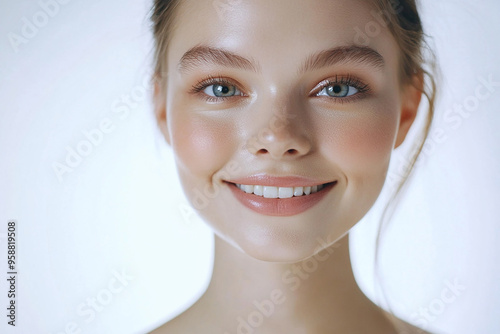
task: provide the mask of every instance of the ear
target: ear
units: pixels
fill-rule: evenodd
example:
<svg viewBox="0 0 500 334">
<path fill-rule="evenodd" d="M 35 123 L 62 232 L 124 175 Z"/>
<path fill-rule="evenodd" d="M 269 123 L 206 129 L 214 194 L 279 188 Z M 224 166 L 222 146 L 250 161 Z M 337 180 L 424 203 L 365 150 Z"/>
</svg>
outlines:
<svg viewBox="0 0 500 334">
<path fill-rule="evenodd" d="M 408 133 L 410 128 L 414 121 L 417 115 L 418 108 L 421 100 L 423 89 L 423 74 L 421 72 L 413 76 L 411 83 L 406 85 L 402 93 L 401 111 L 399 127 L 398 130 L 394 149 L 395 148 L 399 147 L 404 141 Z"/>
<path fill-rule="evenodd" d="M 164 82 L 161 77 L 155 76 L 154 81 L 154 93 L 153 100 L 156 122 L 167 143 L 170 145 L 170 138 L 168 130 L 167 122 L 166 107 L 166 91 Z"/>
</svg>

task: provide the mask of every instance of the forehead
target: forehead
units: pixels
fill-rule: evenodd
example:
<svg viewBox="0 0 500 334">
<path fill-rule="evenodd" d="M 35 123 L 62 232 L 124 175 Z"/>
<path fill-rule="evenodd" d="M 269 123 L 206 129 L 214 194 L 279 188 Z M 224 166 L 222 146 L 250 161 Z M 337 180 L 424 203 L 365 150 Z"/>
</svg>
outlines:
<svg viewBox="0 0 500 334">
<path fill-rule="evenodd" d="M 169 67 L 176 64 L 186 51 L 197 45 L 207 45 L 231 51 L 248 58 L 254 59 L 262 66 L 263 70 L 280 67 L 296 66 L 313 53 L 344 45 L 366 45 L 380 53 L 388 64 L 397 64 L 398 45 L 383 20 L 383 12 L 369 0 L 194 0 L 183 0 L 177 11 L 168 54 Z"/>
</svg>

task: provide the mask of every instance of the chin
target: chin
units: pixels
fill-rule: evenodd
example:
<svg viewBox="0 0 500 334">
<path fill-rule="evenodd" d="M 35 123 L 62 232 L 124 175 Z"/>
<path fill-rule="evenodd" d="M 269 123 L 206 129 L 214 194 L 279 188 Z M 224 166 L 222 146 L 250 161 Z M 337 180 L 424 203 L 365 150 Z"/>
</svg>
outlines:
<svg viewBox="0 0 500 334">
<path fill-rule="evenodd" d="M 343 203 L 341 192 L 325 198 L 314 206 L 298 214 L 287 216 L 273 216 L 261 214 L 242 205 L 234 199 L 233 194 L 229 191 L 222 191 L 203 209 L 198 211 L 198 213 L 219 238 L 238 250 L 252 258 L 262 261 L 280 263 L 296 263 L 307 259 L 317 254 L 322 250 L 330 247 L 347 234 L 351 227 L 357 223 L 369 208 L 367 202 L 359 203 L 354 207 Z"/>
<path fill-rule="evenodd" d="M 271 230 L 258 231 L 262 233 L 251 233 L 240 235 L 236 238 L 231 238 L 230 243 L 245 254 L 255 259 L 266 262 L 285 263 L 296 263 L 307 259 L 330 247 L 347 234 L 347 231 L 334 231 L 330 233 L 314 233 L 311 230 L 298 232 L 289 228 L 285 229 L 278 228 Z"/>
</svg>

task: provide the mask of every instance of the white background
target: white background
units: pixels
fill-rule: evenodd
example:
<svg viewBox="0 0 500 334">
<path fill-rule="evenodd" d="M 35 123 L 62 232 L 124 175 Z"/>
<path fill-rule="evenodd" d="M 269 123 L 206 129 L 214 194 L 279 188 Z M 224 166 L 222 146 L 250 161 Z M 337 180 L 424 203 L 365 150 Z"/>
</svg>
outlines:
<svg viewBox="0 0 500 334">
<path fill-rule="evenodd" d="M 0 239 L 0 333 L 71 333 L 72 325 L 85 333 L 144 333 L 171 318 L 195 301 L 208 283 L 212 258 L 212 234 L 190 210 L 179 186 L 171 152 L 159 137 L 153 119 L 148 90 L 145 95 L 143 83 L 150 74 L 152 44 L 147 16 L 150 1 L 72 1 L 64 5 L 16 50 L 9 41 L 9 33 L 21 35 L 24 17 L 31 21 L 42 9 L 37 1 L 1 1 L 0 12 L 0 238 L 5 238 L 7 221 L 14 218 L 18 223 L 18 294 L 17 327 L 6 326 L 6 239 Z M 481 86 L 480 77 L 500 82 L 499 1 L 436 1 L 426 0 L 421 14 L 428 34 L 433 36 L 443 75 L 435 125 L 444 140 L 429 147 L 408 191 L 383 239 L 381 266 L 386 295 L 395 314 L 439 333 L 500 333 L 500 220 L 498 215 L 500 179 L 500 110 L 500 85 L 486 99 L 474 100 L 475 89 Z M 363 290 L 374 299 L 372 276 L 374 230 L 379 209 L 378 204 L 352 232 L 352 254 L 356 276 Z M 83 132 L 98 128 L 103 120 L 108 120 L 113 126 L 72 171 L 63 175 L 60 183 L 53 169 L 54 162 L 64 163 L 69 149 L 75 149 L 86 139 Z M 442 116 L 455 105 L 469 106 L 470 112 L 454 125 Z M 86 301 L 98 297 L 105 303 L 93 319 L 77 310 L 87 310 Z M 113 281 L 119 271 L 129 277 L 123 284 Z M 461 287 L 450 295 L 449 284 Z M 110 282 L 121 291 L 110 292 Z M 122 101 L 130 95 L 130 107 Z M 397 163 L 401 156 L 397 152 L 393 160 Z"/>
</svg>

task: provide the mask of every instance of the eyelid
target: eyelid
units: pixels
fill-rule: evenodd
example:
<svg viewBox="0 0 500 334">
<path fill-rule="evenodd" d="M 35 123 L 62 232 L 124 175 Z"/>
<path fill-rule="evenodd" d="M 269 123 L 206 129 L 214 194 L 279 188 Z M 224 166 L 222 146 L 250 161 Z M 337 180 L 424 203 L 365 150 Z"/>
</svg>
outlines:
<svg viewBox="0 0 500 334">
<path fill-rule="evenodd" d="M 358 78 L 349 74 L 347 75 L 336 75 L 333 77 L 328 78 L 323 80 L 319 83 L 312 89 L 310 94 L 317 97 L 317 94 L 327 87 L 334 84 L 344 84 L 355 88 L 359 91 L 354 95 L 356 95 L 370 91 L 370 87 Z"/>
<path fill-rule="evenodd" d="M 190 91 L 190 92 L 194 94 L 201 93 L 208 87 L 212 85 L 222 84 L 234 86 L 241 94 L 235 96 L 248 96 L 244 92 L 244 90 L 240 84 L 234 80 L 221 76 L 209 76 L 194 84 Z M 228 98 L 226 97 L 216 97 L 219 98 Z"/>
<path fill-rule="evenodd" d="M 234 95 L 226 96 L 222 96 L 210 95 L 213 93 L 213 89 L 212 87 L 212 92 L 208 93 L 210 90 L 209 88 L 217 85 L 222 86 L 222 84 L 210 84 L 211 85 L 207 85 L 202 91 L 204 94 L 208 96 L 217 98 L 226 97 L 243 96 L 241 90 L 240 92 L 239 88 L 234 85 L 230 84 L 223 84 L 225 86 L 233 86 L 234 88 Z"/>
</svg>

